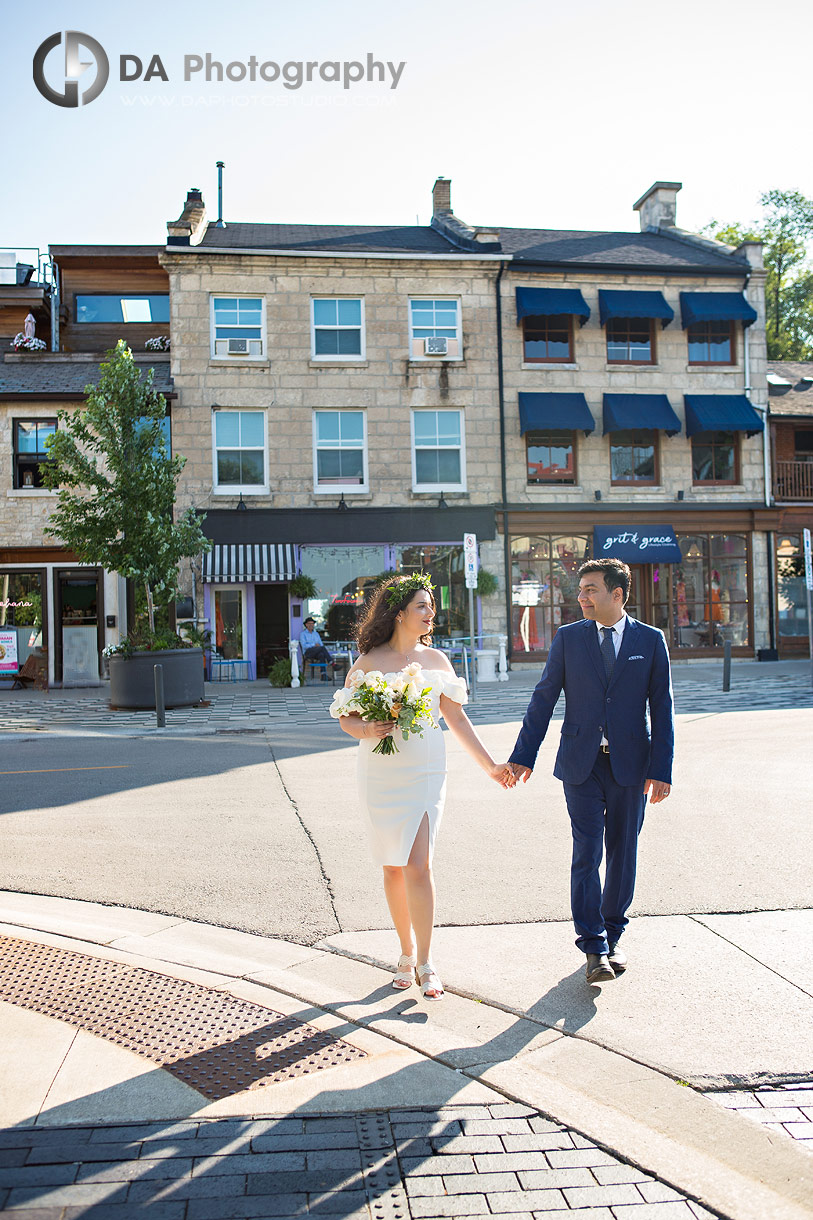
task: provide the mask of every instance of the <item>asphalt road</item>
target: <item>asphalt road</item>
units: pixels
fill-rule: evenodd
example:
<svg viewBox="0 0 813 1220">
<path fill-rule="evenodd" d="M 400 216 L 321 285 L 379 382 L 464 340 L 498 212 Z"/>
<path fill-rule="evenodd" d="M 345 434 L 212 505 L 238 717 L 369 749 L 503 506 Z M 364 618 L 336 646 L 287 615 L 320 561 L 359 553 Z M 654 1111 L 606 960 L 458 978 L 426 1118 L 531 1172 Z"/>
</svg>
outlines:
<svg viewBox="0 0 813 1220">
<path fill-rule="evenodd" d="M 388 926 L 378 872 L 370 860 L 354 782 L 355 747 L 331 721 L 305 730 L 300 724 L 276 725 L 268 734 L 133 738 L 5 734 L 0 740 L 0 888 L 80 898 L 162 912 L 310 943 L 333 933 Z M 813 791 L 809 765 L 813 710 L 741 712 L 678 716 L 675 788 L 670 800 L 646 812 L 634 914 L 748 911 L 810 906 L 813 847 L 810 825 Z M 450 926 L 568 919 L 569 833 L 561 786 L 551 775 L 559 728 L 553 724 L 531 783 L 508 794 L 490 782 L 447 735 L 450 769 L 447 804 L 436 857 L 440 923 Z M 480 730 L 495 755 L 506 758 L 515 737 L 516 723 L 488 724 Z"/>
</svg>

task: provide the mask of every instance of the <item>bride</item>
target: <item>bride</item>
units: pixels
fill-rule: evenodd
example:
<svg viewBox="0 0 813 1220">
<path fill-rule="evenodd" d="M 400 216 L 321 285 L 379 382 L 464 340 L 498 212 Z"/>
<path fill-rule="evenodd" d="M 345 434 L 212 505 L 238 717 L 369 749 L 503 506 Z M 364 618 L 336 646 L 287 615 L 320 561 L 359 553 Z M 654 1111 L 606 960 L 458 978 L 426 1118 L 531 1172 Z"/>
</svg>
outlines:
<svg viewBox="0 0 813 1220">
<path fill-rule="evenodd" d="M 430 959 L 435 907 L 435 890 L 431 867 L 435 842 L 445 800 L 446 764 L 443 734 L 437 724 L 398 743 L 398 753 L 389 756 L 372 753 L 379 740 L 393 732 L 393 722 L 365 721 L 356 713 L 339 717 L 342 730 L 359 740 L 358 781 L 361 804 L 367 810 L 374 858 L 383 868 L 385 895 L 402 950 L 392 985 L 399 990 L 410 987 L 416 974 L 423 996 L 438 1001 L 445 993 Z M 379 585 L 358 626 L 357 639 L 360 656 L 347 675 L 346 687 L 352 687 L 353 673 L 377 670 L 389 676 L 415 663 L 420 666 L 419 685 L 430 688 L 434 721 L 442 714 L 453 735 L 490 777 L 507 789 L 515 784 L 511 767 L 494 761 L 462 708 L 467 698 L 464 680 L 457 677 L 445 653 L 431 647 L 435 603 L 428 574 L 389 578 Z"/>
</svg>

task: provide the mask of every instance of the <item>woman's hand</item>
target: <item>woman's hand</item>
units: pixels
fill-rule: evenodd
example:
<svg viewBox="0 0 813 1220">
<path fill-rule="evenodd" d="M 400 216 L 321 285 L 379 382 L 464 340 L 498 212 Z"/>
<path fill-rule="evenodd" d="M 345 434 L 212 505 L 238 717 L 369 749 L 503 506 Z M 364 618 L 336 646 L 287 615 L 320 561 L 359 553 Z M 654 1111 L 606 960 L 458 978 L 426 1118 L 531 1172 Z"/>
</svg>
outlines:
<svg viewBox="0 0 813 1220">
<path fill-rule="evenodd" d="M 503 787 L 507 789 L 514 787 L 516 781 L 511 766 L 506 763 L 501 764 L 497 763 L 492 763 L 488 769 L 489 776 Z"/>
<path fill-rule="evenodd" d="M 391 734 L 395 726 L 395 721 L 370 721 L 364 723 L 364 729 L 363 736 L 368 738 L 381 739 Z"/>
</svg>

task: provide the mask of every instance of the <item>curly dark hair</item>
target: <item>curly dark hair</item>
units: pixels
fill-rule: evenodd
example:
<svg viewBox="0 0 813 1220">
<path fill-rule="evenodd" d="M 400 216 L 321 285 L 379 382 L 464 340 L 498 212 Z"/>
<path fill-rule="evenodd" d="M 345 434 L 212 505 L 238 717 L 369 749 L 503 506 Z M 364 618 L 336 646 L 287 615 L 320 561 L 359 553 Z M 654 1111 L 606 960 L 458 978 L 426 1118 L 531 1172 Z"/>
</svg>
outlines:
<svg viewBox="0 0 813 1220">
<path fill-rule="evenodd" d="M 394 576 L 386 579 L 377 586 L 373 595 L 363 612 L 355 628 L 355 639 L 360 653 L 365 654 L 389 641 L 394 632 L 396 617 L 413 599 L 422 589 L 413 585 L 407 587 L 400 601 L 388 597 L 390 590 L 397 589 L 403 580 L 403 576 Z M 420 642 L 427 646 L 431 646 L 432 638 L 431 632 L 420 637 Z M 435 608 L 435 600 L 431 590 L 427 588 L 431 600 L 433 612 Z"/>
</svg>

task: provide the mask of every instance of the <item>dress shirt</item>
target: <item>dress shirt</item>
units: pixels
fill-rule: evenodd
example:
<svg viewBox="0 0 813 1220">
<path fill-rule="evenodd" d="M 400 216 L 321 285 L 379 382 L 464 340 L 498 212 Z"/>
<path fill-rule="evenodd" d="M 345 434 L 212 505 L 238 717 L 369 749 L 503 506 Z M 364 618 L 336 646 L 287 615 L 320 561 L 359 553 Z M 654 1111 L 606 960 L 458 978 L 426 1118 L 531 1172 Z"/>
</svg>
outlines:
<svg viewBox="0 0 813 1220">
<path fill-rule="evenodd" d="M 613 634 L 612 639 L 615 651 L 616 659 L 621 646 L 624 631 L 628 616 L 623 612 L 621 617 L 612 627 Z M 604 625 L 596 622 L 600 647 L 605 637 L 603 636 Z M 601 745 L 606 746 L 608 743 L 606 736 L 602 733 Z"/>
<path fill-rule="evenodd" d="M 318 631 L 313 631 L 303 628 L 300 634 L 299 639 L 303 654 L 310 648 L 315 647 L 322 647 L 322 641 Z"/>
</svg>

